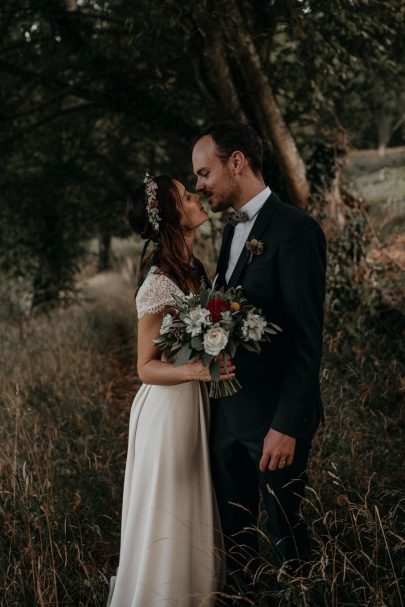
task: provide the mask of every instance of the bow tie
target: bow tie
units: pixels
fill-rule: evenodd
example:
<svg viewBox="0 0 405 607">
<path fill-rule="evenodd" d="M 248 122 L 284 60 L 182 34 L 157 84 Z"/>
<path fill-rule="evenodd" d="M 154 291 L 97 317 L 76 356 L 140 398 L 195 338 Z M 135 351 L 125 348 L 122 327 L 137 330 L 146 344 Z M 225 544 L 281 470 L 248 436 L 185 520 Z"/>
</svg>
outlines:
<svg viewBox="0 0 405 607">
<path fill-rule="evenodd" d="M 228 221 L 232 226 L 236 226 L 239 222 L 244 223 L 248 221 L 249 221 L 249 217 L 247 213 L 241 210 L 241 211 L 232 211 L 228 213 Z"/>
</svg>

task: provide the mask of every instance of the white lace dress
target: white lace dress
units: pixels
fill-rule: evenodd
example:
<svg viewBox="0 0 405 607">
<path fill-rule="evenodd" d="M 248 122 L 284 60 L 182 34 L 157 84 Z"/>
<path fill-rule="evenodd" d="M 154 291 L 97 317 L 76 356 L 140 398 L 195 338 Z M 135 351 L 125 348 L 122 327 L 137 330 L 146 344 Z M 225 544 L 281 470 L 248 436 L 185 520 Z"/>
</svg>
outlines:
<svg viewBox="0 0 405 607">
<path fill-rule="evenodd" d="M 111 579 L 107 607 L 213 607 L 215 601 L 211 594 L 219 589 L 223 568 L 219 521 L 211 482 L 208 444 L 209 404 L 205 384 L 194 381 L 172 386 L 142 385 L 135 398 L 131 410 L 122 510 L 120 558 L 116 576 Z M 159 312 L 173 303 L 172 292 L 182 296 L 181 290 L 167 277 L 156 273 L 153 267 L 138 292 L 136 299 L 138 318 L 146 314 Z"/>
</svg>

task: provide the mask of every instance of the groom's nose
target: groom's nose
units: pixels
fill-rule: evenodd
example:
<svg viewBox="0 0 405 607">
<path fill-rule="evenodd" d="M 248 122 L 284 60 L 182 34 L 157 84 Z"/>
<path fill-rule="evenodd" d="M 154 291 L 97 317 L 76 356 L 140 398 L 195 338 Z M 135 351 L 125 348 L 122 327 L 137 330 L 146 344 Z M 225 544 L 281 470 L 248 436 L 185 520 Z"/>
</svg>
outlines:
<svg viewBox="0 0 405 607">
<path fill-rule="evenodd" d="M 205 187 L 203 183 L 202 182 L 200 177 L 198 177 L 197 180 L 195 188 L 196 192 L 203 192 L 205 189 Z"/>
</svg>

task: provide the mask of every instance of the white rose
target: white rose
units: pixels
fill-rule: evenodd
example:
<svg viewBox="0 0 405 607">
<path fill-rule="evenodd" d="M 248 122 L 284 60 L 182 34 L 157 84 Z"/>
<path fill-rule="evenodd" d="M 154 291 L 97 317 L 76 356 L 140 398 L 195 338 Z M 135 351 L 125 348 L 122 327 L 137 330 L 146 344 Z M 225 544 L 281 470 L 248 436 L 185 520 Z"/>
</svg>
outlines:
<svg viewBox="0 0 405 607">
<path fill-rule="evenodd" d="M 173 321 L 173 316 L 169 314 L 166 314 L 163 318 L 160 330 L 160 334 L 162 335 L 168 332 L 170 328 Z"/>
<path fill-rule="evenodd" d="M 204 349 L 206 353 L 213 356 L 217 356 L 221 352 L 228 342 L 228 332 L 219 326 L 212 326 L 207 332 L 204 336 Z"/>
<path fill-rule="evenodd" d="M 267 324 L 265 319 L 261 315 L 248 312 L 247 317 L 243 323 L 242 328 L 242 333 L 245 341 L 258 341 L 262 338 L 264 331 Z"/>
</svg>

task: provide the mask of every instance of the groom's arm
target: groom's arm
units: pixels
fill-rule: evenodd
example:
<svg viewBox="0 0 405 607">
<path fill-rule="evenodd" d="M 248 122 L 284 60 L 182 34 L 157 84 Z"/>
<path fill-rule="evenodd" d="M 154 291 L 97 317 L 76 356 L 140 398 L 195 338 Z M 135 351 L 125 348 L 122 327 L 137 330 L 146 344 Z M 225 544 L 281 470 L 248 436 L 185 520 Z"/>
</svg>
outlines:
<svg viewBox="0 0 405 607">
<path fill-rule="evenodd" d="M 279 265 L 280 286 L 285 323 L 284 329 L 286 344 L 286 357 L 285 372 L 282 382 L 280 394 L 272 423 L 272 428 L 293 437 L 299 437 L 309 422 L 319 391 L 319 375 L 322 349 L 323 311 L 325 292 L 326 254 L 326 243 L 324 234 L 318 223 L 310 215 L 305 215 L 291 227 L 280 250 Z"/>
<path fill-rule="evenodd" d="M 305 215 L 290 228 L 280 249 L 279 264 L 280 287 L 284 314 L 283 337 L 286 341 L 286 364 L 279 397 L 269 432 L 264 441 L 263 455 L 260 465 L 261 470 L 289 465 L 292 461 L 295 448 L 295 439 L 306 434 L 305 430 L 310 421 L 319 391 L 319 374 L 322 350 L 323 310 L 325 290 L 326 256 L 326 243 L 324 234 L 318 223 L 310 215 Z"/>
</svg>

